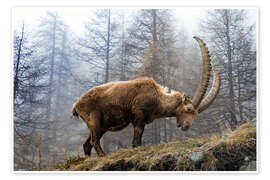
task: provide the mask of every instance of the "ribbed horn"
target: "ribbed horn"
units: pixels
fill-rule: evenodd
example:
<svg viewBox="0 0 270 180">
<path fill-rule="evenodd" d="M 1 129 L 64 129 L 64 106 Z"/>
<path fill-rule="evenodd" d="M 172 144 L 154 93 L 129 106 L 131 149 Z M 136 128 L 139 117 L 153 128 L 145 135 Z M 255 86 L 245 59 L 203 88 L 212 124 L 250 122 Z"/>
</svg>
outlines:
<svg viewBox="0 0 270 180">
<path fill-rule="evenodd" d="M 203 64 L 203 68 L 201 78 L 200 85 L 196 92 L 196 93 L 192 100 L 192 103 L 195 108 L 197 108 L 202 100 L 207 90 L 207 89 L 209 82 L 210 77 L 211 65 L 210 61 L 211 61 L 209 52 L 207 47 L 205 43 L 199 38 L 195 36 L 193 38 L 198 42 L 200 47 Z"/>
<path fill-rule="evenodd" d="M 221 83 L 220 79 L 219 72 L 216 68 L 212 67 L 213 75 L 213 81 L 212 86 L 210 90 L 206 96 L 202 101 L 199 106 L 198 110 L 199 114 L 201 112 L 210 106 L 216 97 L 219 91 Z"/>
</svg>

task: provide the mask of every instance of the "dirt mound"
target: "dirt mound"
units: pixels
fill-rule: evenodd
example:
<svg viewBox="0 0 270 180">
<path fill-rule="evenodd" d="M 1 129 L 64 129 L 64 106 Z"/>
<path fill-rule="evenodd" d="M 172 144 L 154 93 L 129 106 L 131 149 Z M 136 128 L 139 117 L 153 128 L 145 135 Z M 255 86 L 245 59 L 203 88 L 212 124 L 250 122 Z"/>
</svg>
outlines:
<svg viewBox="0 0 270 180">
<path fill-rule="evenodd" d="M 135 148 L 125 149 L 118 150 L 118 151 L 101 158 L 97 157 L 72 157 L 64 163 L 58 164 L 56 166 L 56 170 L 69 171 L 151 171 L 242 171 L 246 170 L 251 171 L 256 171 L 256 127 L 250 123 L 245 123 L 233 132 L 227 132 L 220 135 L 213 135 L 197 138 L 191 138 L 185 140 L 150 146 L 143 146 Z"/>
</svg>

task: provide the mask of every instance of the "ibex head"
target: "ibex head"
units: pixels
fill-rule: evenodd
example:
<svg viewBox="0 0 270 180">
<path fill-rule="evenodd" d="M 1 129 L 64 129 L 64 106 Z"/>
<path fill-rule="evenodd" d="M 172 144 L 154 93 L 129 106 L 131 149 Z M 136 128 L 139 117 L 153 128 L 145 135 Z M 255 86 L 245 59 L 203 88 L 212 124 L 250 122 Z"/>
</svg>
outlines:
<svg viewBox="0 0 270 180">
<path fill-rule="evenodd" d="M 193 37 L 198 42 L 200 46 L 203 64 L 203 68 L 201 78 L 200 85 L 197 91 L 192 100 L 191 100 L 189 96 L 182 94 L 182 102 L 176 109 L 175 115 L 176 115 L 177 125 L 179 128 L 180 126 L 183 131 L 188 130 L 191 125 L 193 120 L 197 115 L 208 107 L 209 107 L 216 97 L 220 88 L 220 82 L 219 71 L 217 70 L 213 67 L 211 67 L 211 62 L 210 55 L 208 49 L 206 45 L 202 40 L 197 37 Z M 213 75 L 213 81 L 212 86 L 210 90 L 206 96 L 205 96 L 209 83 L 211 69 L 212 69 Z"/>
</svg>

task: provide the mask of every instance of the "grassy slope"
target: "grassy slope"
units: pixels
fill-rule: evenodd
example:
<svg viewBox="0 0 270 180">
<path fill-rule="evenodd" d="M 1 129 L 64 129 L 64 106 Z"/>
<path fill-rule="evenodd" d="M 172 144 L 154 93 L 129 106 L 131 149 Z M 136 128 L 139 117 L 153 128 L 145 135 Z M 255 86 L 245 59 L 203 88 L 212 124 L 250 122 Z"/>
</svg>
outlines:
<svg viewBox="0 0 270 180">
<path fill-rule="evenodd" d="M 240 167 L 251 161 L 256 161 L 256 128 L 250 123 L 245 123 L 233 132 L 228 132 L 221 135 L 213 135 L 197 138 L 192 138 L 181 141 L 170 142 L 165 144 L 161 144 L 149 146 L 143 146 L 135 148 L 126 149 L 122 149 L 101 158 L 97 157 L 81 157 L 77 156 L 69 159 L 64 163 L 56 165 L 57 170 L 79 171 L 96 170 L 111 171 L 140 170 L 156 170 L 160 171 L 169 170 L 185 171 L 202 170 L 206 171 L 217 170 L 239 170 Z"/>
</svg>

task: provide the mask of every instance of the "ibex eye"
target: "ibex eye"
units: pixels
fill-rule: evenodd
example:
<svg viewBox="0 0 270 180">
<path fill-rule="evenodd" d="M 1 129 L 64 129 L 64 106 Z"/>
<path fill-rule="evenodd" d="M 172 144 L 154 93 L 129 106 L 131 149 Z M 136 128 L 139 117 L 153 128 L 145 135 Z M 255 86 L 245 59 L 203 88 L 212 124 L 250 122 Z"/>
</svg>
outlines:
<svg viewBox="0 0 270 180">
<path fill-rule="evenodd" d="M 193 111 L 189 106 L 186 111 L 189 113 L 192 113 Z"/>
</svg>

